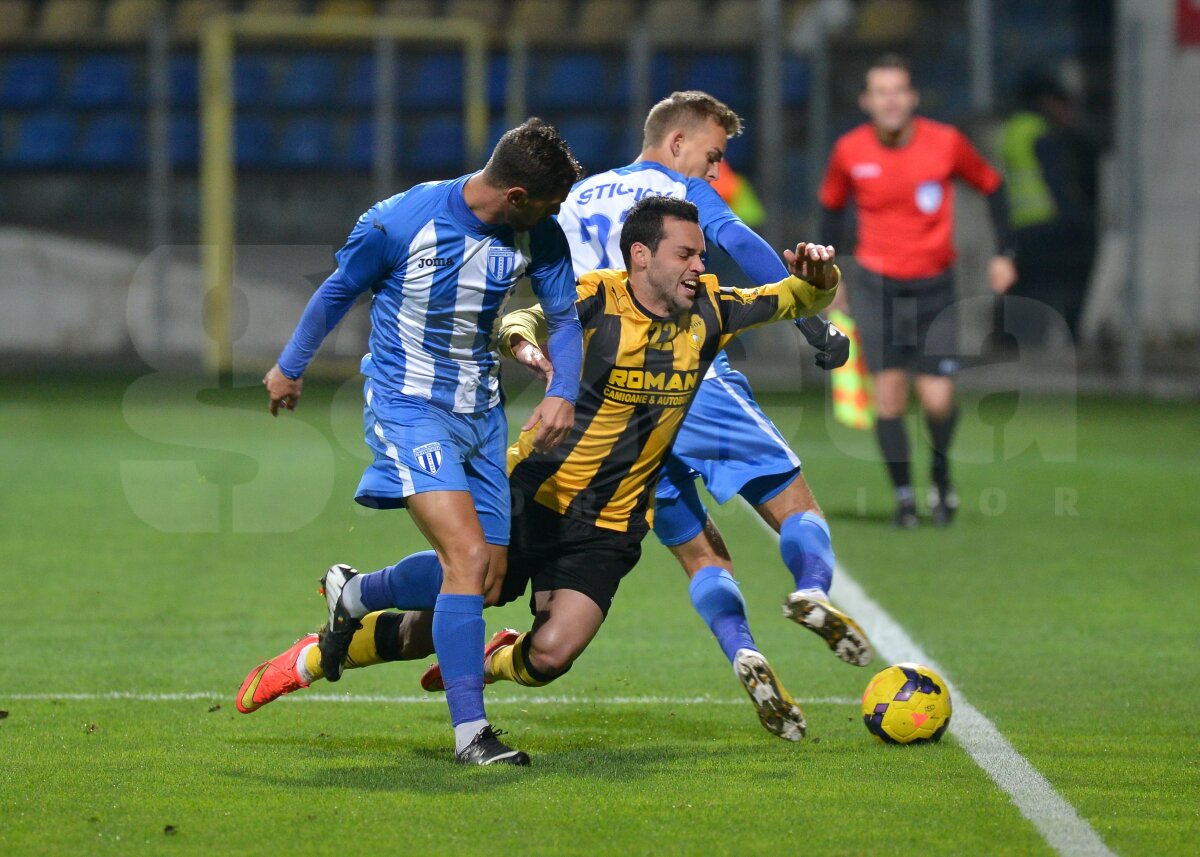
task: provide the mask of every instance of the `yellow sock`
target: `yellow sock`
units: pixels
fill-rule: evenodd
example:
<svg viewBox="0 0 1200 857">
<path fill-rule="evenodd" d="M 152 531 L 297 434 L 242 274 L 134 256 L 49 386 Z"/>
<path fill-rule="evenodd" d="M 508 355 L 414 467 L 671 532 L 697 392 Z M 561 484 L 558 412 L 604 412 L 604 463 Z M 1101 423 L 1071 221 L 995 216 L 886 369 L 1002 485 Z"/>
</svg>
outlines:
<svg viewBox="0 0 1200 857">
<path fill-rule="evenodd" d="M 364 667 L 384 662 L 377 649 L 375 639 L 376 625 L 383 610 L 361 617 L 362 627 L 353 636 L 348 651 L 344 669 L 351 669 Z M 305 668 L 314 681 L 325 677 L 320 662 L 320 652 L 318 647 L 314 646 L 305 652 Z"/>
<path fill-rule="evenodd" d="M 485 676 L 494 681 L 499 680 L 511 681 L 525 686 L 538 687 L 548 684 L 549 680 L 535 678 L 530 671 L 523 654 L 525 641 L 528 636 L 528 632 L 522 634 L 512 645 L 501 647 L 494 651 L 485 667 Z"/>
</svg>

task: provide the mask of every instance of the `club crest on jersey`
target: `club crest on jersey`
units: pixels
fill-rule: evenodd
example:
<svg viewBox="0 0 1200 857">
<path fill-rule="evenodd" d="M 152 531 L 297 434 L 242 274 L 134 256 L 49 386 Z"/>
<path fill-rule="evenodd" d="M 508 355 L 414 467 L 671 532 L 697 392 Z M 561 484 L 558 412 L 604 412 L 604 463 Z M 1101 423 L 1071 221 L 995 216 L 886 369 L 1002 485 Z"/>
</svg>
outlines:
<svg viewBox="0 0 1200 857">
<path fill-rule="evenodd" d="M 488 249 L 487 260 L 487 270 L 491 279 L 501 282 L 510 280 L 516 265 L 515 252 L 512 248 L 500 246 L 493 246 Z"/>
<path fill-rule="evenodd" d="M 415 459 L 419 467 L 430 475 L 436 474 L 440 468 L 443 460 L 443 453 L 439 442 L 434 442 L 417 447 L 412 450 Z"/>
<path fill-rule="evenodd" d="M 706 326 L 704 320 L 698 315 L 694 315 L 692 319 L 689 331 L 689 345 L 693 351 L 700 352 L 707 335 Z"/>
<path fill-rule="evenodd" d="M 940 183 L 936 181 L 928 181 L 920 183 L 916 189 L 915 200 L 918 208 L 925 214 L 932 214 L 938 211 L 942 204 L 943 198 L 943 189 Z"/>
</svg>

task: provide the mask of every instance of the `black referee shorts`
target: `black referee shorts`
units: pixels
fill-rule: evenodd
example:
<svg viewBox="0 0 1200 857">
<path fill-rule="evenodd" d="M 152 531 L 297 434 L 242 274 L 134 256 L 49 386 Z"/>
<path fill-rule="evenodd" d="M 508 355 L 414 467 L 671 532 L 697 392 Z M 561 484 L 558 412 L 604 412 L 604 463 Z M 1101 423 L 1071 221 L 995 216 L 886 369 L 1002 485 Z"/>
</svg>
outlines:
<svg viewBox="0 0 1200 857">
<path fill-rule="evenodd" d="M 622 533 L 562 515 L 540 504 L 514 484 L 512 488 L 512 518 L 506 577 L 497 604 L 507 604 L 519 598 L 530 588 L 530 610 L 535 613 L 533 593 L 564 589 L 580 592 L 595 602 L 606 617 L 621 580 L 639 561 L 644 533 Z"/>
<path fill-rule="evenodd" d="M 886 277 L 857 266 L 855 279 L 849 285 L 848 298 L 852 314 L 858 329 L 864 358 L 871 373 L 898 368 L 918 374 L 953 376 L 959 369 L 958 338 L 958 311 L 952 270 L 930 278 L 904 280 Z"/>
</svg>

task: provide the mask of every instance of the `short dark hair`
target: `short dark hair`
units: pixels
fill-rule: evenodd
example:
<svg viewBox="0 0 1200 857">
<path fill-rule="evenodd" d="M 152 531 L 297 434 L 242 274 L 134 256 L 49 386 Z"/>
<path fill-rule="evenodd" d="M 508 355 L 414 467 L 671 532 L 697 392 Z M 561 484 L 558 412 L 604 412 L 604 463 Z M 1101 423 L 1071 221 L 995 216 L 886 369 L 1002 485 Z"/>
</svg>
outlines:
<svg viewBox="0 0 1200 857">
<path fill-rule="evenodd" d="M 652 253 L 656 252 L 661 240 L 666 237 L 664 222 L 668 217 L 699 224 L 698 207 L 692 202 L 679 198 L 654 195 L 642 197 L 627 213 L 621 233 L 620 248 L 627 270 L 630 265 L 630 251 L 633 243 L 640 243 L 648 247 Z"/>
<path fill-rule="evenodd" d="M 870 72 L 879 69 L 895 69 L 904 71 L 908 76 L 911 85 L 913 81 L 911 65 L 907 58 L 898 53 L 888 52 L 878 56 L 868 67 L 864 73 L 864 89 Z"/>
<path fill-rule="evenodd" d="M 712 119 L 723 129 L 728 137 L 735 137 L 742 132 L 742 122 L 739 116 L 724 103 L 705 92 L 694 90 L 674 92 L 659 102 L 650 110 L 644 125 L 644 136 L 643 149 L 659 145 L 670 131 L 680 127 L 689 127 Z"/>
<path fill-rule="evenodd" d="M 582 169 L 567 144 L 555 127 L 536 117 L 531 117 L 520 125 L 505 132 L 497 143 L 483 171 L 484 179 L 493 186 L 503 189 L 518 187 L 526 189 L 532 199 L 547 199 L 557 196 L 565 196 L 582 176 Z"/>
</svg>

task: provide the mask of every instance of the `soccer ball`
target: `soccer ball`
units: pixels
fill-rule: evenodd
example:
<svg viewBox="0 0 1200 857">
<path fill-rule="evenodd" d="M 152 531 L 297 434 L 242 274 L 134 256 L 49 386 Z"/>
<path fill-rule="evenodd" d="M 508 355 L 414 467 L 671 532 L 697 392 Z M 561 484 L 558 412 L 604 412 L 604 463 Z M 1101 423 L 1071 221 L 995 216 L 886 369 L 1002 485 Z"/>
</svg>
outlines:
<svg viewBox="0 0 1200 857">
<path fill-rule="evenodd" d="M 927 667 L 913 663 L 904 663 L 891 666 L 878 673 L 869 683 L 862 697 L 862 710 L 864 722 L 868 730 L 884 742 L 906 744 L 939 740 L 949 726 L 952 710 L 949 689 L 939 675 Z"/>
</svg>

